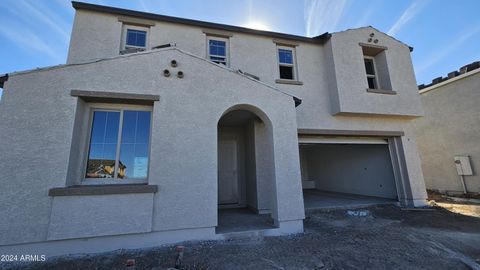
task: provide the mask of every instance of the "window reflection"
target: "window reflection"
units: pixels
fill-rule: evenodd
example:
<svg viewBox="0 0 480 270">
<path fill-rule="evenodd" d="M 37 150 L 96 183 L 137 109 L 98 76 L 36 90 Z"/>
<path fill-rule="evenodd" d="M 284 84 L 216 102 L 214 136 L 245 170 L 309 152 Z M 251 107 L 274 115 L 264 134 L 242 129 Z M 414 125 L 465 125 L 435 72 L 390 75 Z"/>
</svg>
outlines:
<svg viewBox="0 0 480 270">
<path fill-rule="evenodd" d="M 90 145 L 89 157 L 87 167 L 86 178 L 112 178 L 114 175 L 119 124 L 120 112 L 95 111 L 93 117 Z"/>
<path fill-rule="evenodd" d="M 90 140 L 86 174 L 85 178 L 114 178 L 116 169 L 117 179 L 134 178 L 146 178 L 148 174 L 148 157 L 151 111 L 141 111 L 125 110 L 123 111 L 94 111 Z M 123 116 L 123 120 L 121 134 L 121 142 L 118 146 L 120 120 Z M 116 155 L 119 151 L 119 156 Z"/>
<path fill-rule="evenodd" d="M 124 111 L 122 134 L 121 141 L 120 160 L 126 167 L 124 171 L 119 171 L 118 178 L 146 178 L 148 170 L 148 148 L 150 124 L 150 112 L 146 111 Z"/>
</svg>

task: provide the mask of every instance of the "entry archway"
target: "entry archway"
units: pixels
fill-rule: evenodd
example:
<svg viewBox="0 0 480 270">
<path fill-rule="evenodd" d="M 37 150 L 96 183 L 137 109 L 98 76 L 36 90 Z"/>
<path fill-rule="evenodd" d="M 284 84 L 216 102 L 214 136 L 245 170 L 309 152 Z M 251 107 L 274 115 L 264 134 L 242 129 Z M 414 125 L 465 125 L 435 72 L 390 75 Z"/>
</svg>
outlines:
<svg viewBox="0 0 480 270">
<path fill-rule="evenodd" d="M 247 105 L 240 105 L 228 109 L 220 118 L 217 125 L 218 143 L 218 207 L 219 211 L 217 232 L 226 232 L 270 228 L 274 225 L 271 214 L 274 209 L 275 193 L 275 172 L 273 152 L 273 139 L 272 126 L 270 121 L 264 112 L 255 107 Z"/>
</svg>

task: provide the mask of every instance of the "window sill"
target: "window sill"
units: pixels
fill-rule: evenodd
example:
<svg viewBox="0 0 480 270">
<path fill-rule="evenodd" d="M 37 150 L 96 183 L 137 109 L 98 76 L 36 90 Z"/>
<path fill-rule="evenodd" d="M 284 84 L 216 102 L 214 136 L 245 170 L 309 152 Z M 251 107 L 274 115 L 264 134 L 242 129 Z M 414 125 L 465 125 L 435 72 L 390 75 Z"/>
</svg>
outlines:
<svg viewBox="0 0 480 270">
<path fill-rule="evenodd" d="M 367 88 L 366 91 L 370 93 L 385 94 L 392 95 L 396 95 L 397 93 L 396 91 L 390 90 L 377 89 L 373 89 Z"/>
<path fill-rule="evenodd" d="M 277 79 L 276 78 L 275 83 L 282 84 L 299 85 L 303 85 L 303 82 L 301 81 L 291 80 L 281 79 Z"/>
<path fill-rule="evenodd" d="M 138 47 L 140 48 L 131 48 L 120 50 L 120 55 L 122 55 L 134 53 L 141 52 L 146 50 L 146 48 L 142 48 Z"/>
<path fill-rule="evenodd" d="M 79 186 L 72 186 L 68 187 L 54 188 L 50 189 L 48 195 L 53 197 L 58 196 L 77 196 L 100 195 L 127 194 L 142 193 L 154 193 L 158 192 L 158 185 L 136 184 L 117 184 L 115 185 L 101 185 Z"/>
</svg>

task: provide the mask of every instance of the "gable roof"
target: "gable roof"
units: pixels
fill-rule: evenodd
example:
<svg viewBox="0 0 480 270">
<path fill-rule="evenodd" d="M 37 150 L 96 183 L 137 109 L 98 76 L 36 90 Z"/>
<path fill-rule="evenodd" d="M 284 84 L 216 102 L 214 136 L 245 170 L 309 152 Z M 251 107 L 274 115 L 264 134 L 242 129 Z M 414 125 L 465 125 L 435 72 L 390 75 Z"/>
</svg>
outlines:
<svg viewBox="0 0 480 270">
<path fill-rule="evenodd" d="M 169 46 L 161 48 L 145 51 L 136 52 L 124 55 L 120 55 L 108 58 L 96 59 L 80 63 L 64 64 L 28 70 L 10 73 L 11 74 L 5 74 L 0 76 L 0 82 L 3 89 L 3 85 L 7 80 L 8 82 L 9 77 L 20 75 L 59 69 L 68 67 L 89 65 L 101 62 L 110 61 L 122 58 L 126 58 L 135 57 L 141 55 L 158 53 L 164 51 L 175 51 L 188 56 L 204 62 L 226 71 L 242 77 L 245 79 L 252 81 L 269 89 L 287 96 L 292 97 L 296 108 L 302 103 L 301 99 L 293 95 L 283 91 L 269 84 L 254 78 L 251 76 L 245 74 L 240 70 L 235 70 L 220 64 L 217 64 L 204 58 L 188 52 L 182 50 L 176 47 Z"/>
<path fill-rule="evenodd" d="M 77 10 L 85 10 L 118 15 L 127 16 L 144 19 L 167 22 L 214 29 L 257 35 L 269 37 L 300 41 L 305 42 L 322 44 L 328 40 L 331 35 L 327 32 L 318 36 L 312 37 L 308 37 L 276 32 L 259 30 L 248 28 L 216 23 L 170 16 L 156 14 L 131 10 L 112 7 L 72 1 L 72 6 Z"/>
</svg>

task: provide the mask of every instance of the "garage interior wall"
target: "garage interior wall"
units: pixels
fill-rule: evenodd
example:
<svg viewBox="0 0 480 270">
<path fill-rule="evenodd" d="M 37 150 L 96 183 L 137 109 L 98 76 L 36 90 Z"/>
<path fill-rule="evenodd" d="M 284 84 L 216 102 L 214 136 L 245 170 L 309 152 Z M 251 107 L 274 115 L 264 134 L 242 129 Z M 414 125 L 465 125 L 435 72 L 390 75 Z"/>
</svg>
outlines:
<svg viewBox="0 0 480 270">
<path fill-rule="evenodd" d="M 380 197 L 384 198 L 397 199 L 397 195 L 391 159 L 387 144 L 308 144 L 306 145 L 301 145 L 300 150 L 304 152 L 307 167 L 308 179 L 303 180 L 315 181 L 315 188 L 319 190 L 370 196 Z"/>
</svg>

